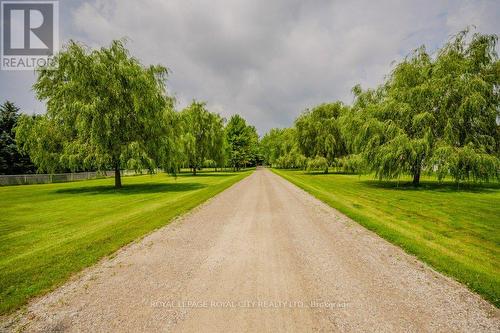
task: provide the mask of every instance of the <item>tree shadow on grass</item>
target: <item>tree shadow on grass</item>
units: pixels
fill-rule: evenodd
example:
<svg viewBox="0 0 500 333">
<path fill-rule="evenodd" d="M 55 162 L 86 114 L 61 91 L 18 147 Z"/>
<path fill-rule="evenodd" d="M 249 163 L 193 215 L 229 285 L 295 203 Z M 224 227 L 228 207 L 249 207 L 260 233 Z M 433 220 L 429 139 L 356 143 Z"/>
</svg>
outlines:
<svg viewBox="0 0 500 333">
<path fill-rule="evenodd" d="M 414 186 L 410 180 L 384 180 L 372 179 L 370 180 L 360 180 L 358 181 L 368 187 L 391 190 L 410 191 L 424 191 L 447 192 L 459 192 L 482 193 L 491 193 L 500 190 L 500 183 L 496 182 L 484 183 L 460 183 L 458 186 L 456 182 L 450 181 L 445 181 L 441 182 L 430 180 L 422 180 L 418 186 Z M 314 171 L 312 172 L 305 172 L 303 173 L 309 176 L 319 177 L 323 176 L 328 177 L 328 175 L 336 175 L 359 176 L 359 175 L 353 173 L 335 172 L 330 172 L 326 174 L 323 172 Z"/>
<path fill-rule="evenodd" d="M 368 187 L 391 190 L 410 191 L 423 191 L 448 192 L 460 192 L 483 193 L 494 192 L 500 190 L 500 183 L 462 183 L 458 185 L 454 182 L 443 182 L 441 183 L 437 181 L 421 181 L 419 185 L 415 186 L 409 181 L 396 181 L 364 180 L 360 182 Z"/>
<path fill-rule="evenodd" d="M 211 171 L 207 171 L 201 170 L 203 171 L 197 171 L 196 175 L 195 175 L 191 172 L 184 171 L 176 174 L 177 177 L 226 177 L 233 176 L 238 174 L 238 172 L 228 171 L 221 171 L 215 172 Z M 239 171 L 242 172 L 244 171 Z"/>
<path fill-rule="evenodd" d="M 304 171 L 304 174 L 313 176 L 317 176 L 326 175 L 324 176 L 331 175 L 358 175 L 356 174 L 351 172 L 339 171 L 330 171 L 327 173 L 326 173 L 323 171 L 319 171 L 313 170 L 315 171 Z"/>
<path fill-rule="evenodd" d="M 123 188 L 117 189 L 112 185 L 88 186 L 79 187 L 63 189 L 59 189 L 53 192 L 60 194 L 73 194 L 92 195 L 103 194 L 126 195 L 146 194 L 150 193 L 169 192 L 183 192 L 201 189 L 207 187 L 207 185 L 199 183 L 146 183 L 144 184 L 123 184 Z"/>
</svg>

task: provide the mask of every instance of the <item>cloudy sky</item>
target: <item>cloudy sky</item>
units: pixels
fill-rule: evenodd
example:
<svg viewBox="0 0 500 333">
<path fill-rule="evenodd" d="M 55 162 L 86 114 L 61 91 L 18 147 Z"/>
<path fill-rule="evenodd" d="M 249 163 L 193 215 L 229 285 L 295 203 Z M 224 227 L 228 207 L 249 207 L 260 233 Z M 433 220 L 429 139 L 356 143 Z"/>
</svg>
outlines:
<svg viewBox="0 0 500 333">
<path fill-rule="evenodd" d="M 60 32 L 61 42 L 74 39 L 93 47 L 109 44 L 112 39 L 128 37 L 128 49 L 145 64 L 160 63 L 171 69 L 168 85 L 169 91 L 177 97 L 179 110 L 193 99 L 206 101 L 210 109 L 227 117 L 235 113 L 241 114 L 263 134 L 270 128 L 289 126 L 301 111 L 318 103 L 337 100 L 352 103 L 351 87 L 358 83 L 365 87 L 371 87 L 381 82 L 390 69 L 392 62 L 401 58 L 415 48 L 423 44 L 431 51 L 443 44 L 450 36 L 468 25 L 475 25 L 479 32 L 500 34 L 500 0 L 472 1 L 377 1 L 223 0 L 192 1 L 188 0 L 89 0 L 60 0 Z M 31 89 L 35 76 L 32 72 L 12 72 L 0 71 L 0 101 L 12 100 L 27 113 L 44 113 L 44 104 L 36 100 Z"/>
</svg>

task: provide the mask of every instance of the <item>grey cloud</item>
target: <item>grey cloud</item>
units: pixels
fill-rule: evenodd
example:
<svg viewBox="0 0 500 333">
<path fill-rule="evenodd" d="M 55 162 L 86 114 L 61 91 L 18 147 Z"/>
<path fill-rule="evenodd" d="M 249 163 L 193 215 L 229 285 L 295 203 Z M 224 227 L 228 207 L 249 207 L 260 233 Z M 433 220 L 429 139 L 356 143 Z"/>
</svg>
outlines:
<svg viewBox="0 0 500 333">
<path fill-rule="evenodd" d="M 480 32 L 499 33 L 500 3 L 493 1 L 313 1 L 283 0 L 223 1 L 97 0 L 83 2 L 75 1 L 65 8 L 66 16 L 62 23 L 63 36 L 83 41 L 90 46 L 106 45 L 114 38 L 128 37 L 130 51 L 146 63 L 162 63 L 172 70 L 168 85 L 170 90 L 178 99 L 180 109 L 194 98 L 207 101 L 211 109 L 226 116 L 239 112 L 263 133 L 272 127 L 289 126 L 301 111 L 318 103 L 340 99 L 348 103 L 352 101 L 350 90 L 354 84 L 360 83 L 364 86 L 373 86 L 381 82 L 390 69 L 392 61 L 399 59 L 421 44 L 427 44 L 432 51 L 443 44 L 450 35 L 470 24 L 475 24 Z M 20 91 L 8 90 L 10 94 L 21 97 L 31 96 L 25 89 L 33 82 L 27 76 L 19 75 Z M 8 85 L 1 72 L 0 87 Z M 0 98 L 8 97 L 2 88 Z M 61 2 L 61 8 L 68 2 Z"/>
</svg>

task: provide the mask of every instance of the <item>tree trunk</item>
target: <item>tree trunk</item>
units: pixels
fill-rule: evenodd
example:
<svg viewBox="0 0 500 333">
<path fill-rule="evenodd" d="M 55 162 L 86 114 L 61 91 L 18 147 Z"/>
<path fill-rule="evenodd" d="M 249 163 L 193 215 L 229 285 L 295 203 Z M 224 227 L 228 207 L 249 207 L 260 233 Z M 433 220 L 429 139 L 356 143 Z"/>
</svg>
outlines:
<svg viewBox="0 0 500 333">
<path fill-rule="evenodd" d="M 198 168 L 194 167 L 192 169 L 194 177 L 195 175 L 196 177 L 196 169 Z"/>
<path fill-rule="evenodd" d="M 420 177 L 421 171 L 420 167 L 416 167 L 413 174 L 413 186 L 418 186 L 420 181 Z"/>
<path fill-rule="evenodd" d="M 115 188 L 121 188 L 122 186 L 121 181 L 121 177 L 120 170 L 118 162 L 115 166 Z"/>
</svg>

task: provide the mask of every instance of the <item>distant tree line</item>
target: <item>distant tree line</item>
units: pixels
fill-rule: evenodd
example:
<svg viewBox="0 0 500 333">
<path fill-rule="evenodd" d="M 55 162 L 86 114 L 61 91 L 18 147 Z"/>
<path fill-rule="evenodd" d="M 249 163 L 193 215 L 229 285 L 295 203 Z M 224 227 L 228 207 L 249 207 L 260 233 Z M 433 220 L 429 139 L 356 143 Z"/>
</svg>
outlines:
<svg viewBox="0 0 500 333">
<path fill-rule="evenodd" d="M 212 167 L 214 168 L 228 166 L 236 171 L 248 166 L 255 166 L 262 161 L 259 156 L 259 138 L 255 127 L 248 125 L 242 117 L 236 114 L 232 116 L 228 122 L 218 114 L 209 112 L 206 107 L 205 103 L 194 101 L 180 113 L 180 136 L 182 143 L 179 147 L 182 151 L 180 160 L 183 167 L 189 167 L 195 176 L 197 171 L 204 167 Z"/>
<path fill-rule="evenodd" d="M 77 42 L 70 41 L 56 57 L 57 69 L 38 68 L 34 90 L 38 98 L 47 104 L 47 114 L 35 116 L 20 115 L 18 108 L 8 101 L 0 108 L 0 173 L 16 173 L 103 170 L 115 169 L 115 187 L 121 187 L 120 169 L 154 170 L 159 168 L 173 174 L 187 167 L 195 174 L 204 167 L 239 169 L 264 163 L 276 167 L 328 171 L 332 168 L 346 172 L 373 172 L 379 179 L 392 179 L 412 175 L 414 184 L 419 184 L 421 173 L 432 173 L 440 179 L 449 176 L 458 181 L 486 181 L 500 178 L 500 64 L 496 51 L 497 35 L 471 34 L 467 30 L 458 34 L 432 56 L 421 46 L 395 66 L 384 82 L 376 88 L 364 90 L 358 85 L 353 88 L 354 102 L 348 106 L 341 102 L 325 103 L 307 110 L 296 119 L 293 128 L 273 129 L 260 140 L 255 127 L 248 125 L 240 115 L 234 115 L 227 121 L 219 115 L 208 111 L 206 103 L 194 101 L 182 111 L 176 112 L 174 98 L 168 94 L 166 86 L 168 70 L 162 65 L 145 66 L 129 54 L 122 41 L 114 41 L 110 46 L 92 50 Z"/>
<path fill-rule="evenodd" d="M 51 173 L 62 170 L 78 171 L 87 170 L 115 170 L 115 187 L 122 187 L 120 169 L 147 170 L 153 172 L 159 168 L 171 173 L 178 173 L 182 167 L 190 168 L 194 174 L 203 167 L 229 167 L 236 170 L 259 163 L 258 135 L 254 127 L 248 125 L 244 119 L 237 115 L 231 117 L 227 123 L 220 115 L 208 111 L 205 103 L 195 101 L 181 112 L 175 110 L 175 100 L 167 93 L 166 80 L 169 71 L 161 65 L 145 66 L 129 54 L 122 41 L 115 41 L 108 47 L 92 50 L 82 44 L 71 41 L 55 58 L 57 65 L 56 69 L 41 68 L 37 70 L 37 80 L 33 87 L 39 100 L 47 102 L 47 114 L 36 116 L 22 115 L 18 117 L 15 127 L 15 148 L 29 157 L 39 172 Z"/>
<path fill-rule="evenodd" d="M 304 112 L 295 121 L 294 127 L 286 129 L 273 129 L 261 139 L 262 153 L 267 164 L 280 168 L 298 168 L 328 172 L 330 167 L 347 172 L 373 172 L 380 179 L 392 179 L 411 174 L 414 185 L 419 184 L 422 173 L 435 174 L 439 180 L 449 176 L 457 182 L 500 180 L 500 64 L 496 50 L 498 36 L 473 33 L 465 30 L 455 36 L 432 56 L 423 46 L 417 49 L 396 65 L 383 83 L 374 89 L 364 90 L 358 85 L 353 88 L 354 102 L 351 106 L 338 102 L 322 104 Z"/>
</svg>

